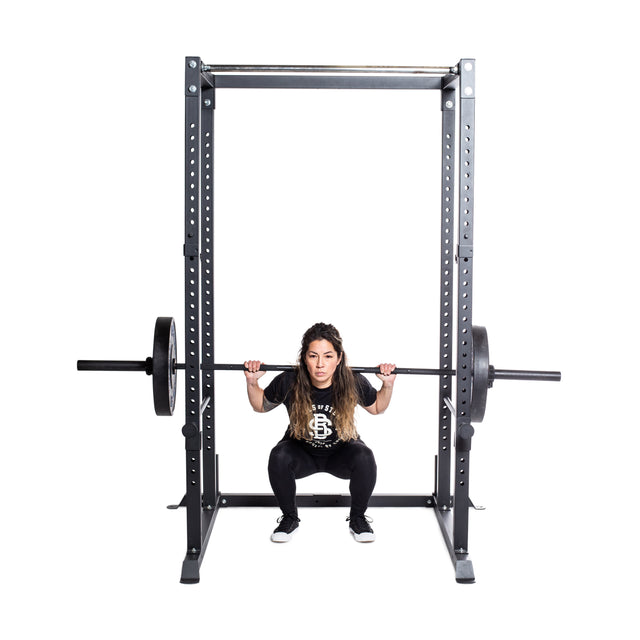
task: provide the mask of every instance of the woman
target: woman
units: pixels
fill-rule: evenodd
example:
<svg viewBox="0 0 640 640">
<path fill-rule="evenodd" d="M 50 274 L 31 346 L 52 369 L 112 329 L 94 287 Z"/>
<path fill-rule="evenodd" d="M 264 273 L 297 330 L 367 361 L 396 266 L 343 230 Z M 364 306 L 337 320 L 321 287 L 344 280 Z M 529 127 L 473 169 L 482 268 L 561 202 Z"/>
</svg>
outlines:
<svg viewBox="0 0 640 640">
<path fill-rule="evenodd" d="M 376 539 L 365 514 L 376 480 L 376 463 L 372 452 L 359 437 L 355 426 L 354 413 L 356 404 L 361 404 L 371 415 L 382 414 L 389 404 L 396 376 L 391 373 L 396 367 L 392 364 L 380 364 L 380 374 L 376 374 L 383 382 L 382 388 L 376 391 L 362 374 L 354 374 L 348 366 L 339 332 L 330 324 L 316 323 L 303 336 L 298 365 L 294 371 L 280 373 L 263 391 L 257 381 L 266 373 L 259 370 L 261 362 L 253 360 L 244 363 L 249 401 L 255 412 L 268 412 L 283 402 L 288 410 L 290 423 L 283 438 L 271 452 L 268 469 L 272 488 L 283 514 L 271 537 L 273 542 L 287 542 L 298 527 L 299 520 L 296 504 L 296 480 L 318 472 L 326 472 L 343 479 L 350 479 L 351 508 L 349 517 L 350 531 L 358 542 L 370 542 Z"/>
</svg>

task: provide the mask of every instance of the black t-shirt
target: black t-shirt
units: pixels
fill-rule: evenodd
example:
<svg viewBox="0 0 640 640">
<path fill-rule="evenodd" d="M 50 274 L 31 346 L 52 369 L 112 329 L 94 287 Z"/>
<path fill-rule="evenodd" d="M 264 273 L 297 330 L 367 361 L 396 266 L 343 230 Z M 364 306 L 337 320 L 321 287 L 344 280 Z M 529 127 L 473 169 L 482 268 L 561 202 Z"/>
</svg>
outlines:
<svg viewBox="0 0 640 640">
<path fill-rule="evenodd" d="M 334 424 L 335 418 L 335 411 L 332 405 L 332 386 L 321 389 L 311 386 L 311 397 L 313 417 L 309 424 L 310 432 L 314 437 L 310 440 L 303 439 L 298 441 L 305 444 L 310 452 L 319 454 L 330 453 L 343 443 L 338 440 L 337 431 Z M 287 371 L 276 376 L 266 388 L 264 394 L 267 401 L 275 405 L 284 403 L 290 415 L 292 404 L 292 390 L 297 373 Z M 366 378 L 361 373 L 354 373 L 356 388 L 360 404 L 365 407 L 373 404 L 376 400 L 377 392 Z M 283 439 L 293 439 L 289 427 Z"/>
</svg>

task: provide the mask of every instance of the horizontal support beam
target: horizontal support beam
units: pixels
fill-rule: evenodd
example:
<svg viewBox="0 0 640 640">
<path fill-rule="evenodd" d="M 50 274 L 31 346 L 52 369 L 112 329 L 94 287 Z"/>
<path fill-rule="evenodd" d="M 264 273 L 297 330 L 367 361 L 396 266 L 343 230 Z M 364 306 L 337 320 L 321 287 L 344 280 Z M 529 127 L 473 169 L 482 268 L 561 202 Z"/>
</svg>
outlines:
<svg viewBox="0 0 640 640">
<path fill-rule="evenodd" d="M 433 496 L 416 494 L 375 494 L 369 499 L 368 507 L 432 507 L 434 503 Z M 218 501 L 219 507 L 277 507 L 278 503 L 274 495 L 266 493 L 254 494 L 222 493 Z M 351 499 L 350 494 L 297 494 L 296 501 L 298 507 L 350 507 Z"/>
<path fill-rule="evenodd" d="M 215 75 L 215 81 L 216 89 L 230 88 L 259 89 L 388 89 L 415 90 L 442 90 L 443 82 L 443 77 L 419 76 L 294 76 L 285 75 L 279 76 L 263 75 Z"/>
<path fill-rule="evenodd" d="M 442 75 L 456 72 L 456 67 L 436 66 L 339 66 L 313 65 L 213 65 L 203 64 L 201 68 L 202 72 L 223 73 L 233 72 L 268 73 L 279 72 L 294 73 L 341 73 L 358 74 L 362 73 L 383 74 L 415 74 Z"/>
</svg>

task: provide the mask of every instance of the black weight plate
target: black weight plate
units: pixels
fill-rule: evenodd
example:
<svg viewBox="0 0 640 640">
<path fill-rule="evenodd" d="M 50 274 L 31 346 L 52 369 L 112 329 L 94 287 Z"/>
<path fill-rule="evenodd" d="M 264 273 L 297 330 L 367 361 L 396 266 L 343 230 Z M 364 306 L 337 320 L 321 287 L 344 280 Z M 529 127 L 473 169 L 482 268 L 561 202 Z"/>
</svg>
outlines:
<svg viewBox="0 0 640 640">
<path fill-rule="evenodd" d="M 489 355 L 488 338 L 486 328 L 479 326 L 472 326 L 472 377 L 471 410 L 470 412 L 471 422 L 481 422 L 484 417 L 486 407 L 487 393 L 489 386 Z"/>
<path fill-rule="evenodd" d="M 173 317 L 158 317 L 155 324 L 153 348 L 153 391 L 155 411 L 157 415 L 172 415 L 175 406 L 177 374 L 175 364 L 177 357 L 177 345 L 175 323 Z"/>
</svg>

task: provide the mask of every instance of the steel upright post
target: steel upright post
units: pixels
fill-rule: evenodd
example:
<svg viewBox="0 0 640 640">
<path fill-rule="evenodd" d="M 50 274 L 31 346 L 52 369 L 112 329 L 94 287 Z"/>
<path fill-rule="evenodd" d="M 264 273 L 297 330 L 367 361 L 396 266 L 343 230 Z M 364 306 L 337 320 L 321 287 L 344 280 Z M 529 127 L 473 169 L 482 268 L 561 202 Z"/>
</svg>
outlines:
<svg viewBox="0 0 640 640">
<path fill-rule="evenodd" d="M 202 277 L 201 290 L 202 366 L 204 370 L 202 384 L 202 399 L 210 398 L 202 416 L 203 507 L 208 510 L 215 508 L 218 496 L 217 477 L 217 463 L 215 443 L 215 396 L 214 371 L 205 369 L 214 365 L 214 161 L 214 126 L 215 86 L 205 86 L 202 91 L 201 114 L 202 120 L 201 143 L 201 166 L 202 170 L 201 185 L 202 190 L 201 199 Z"/>
<path fill-rule="evenodd" d="M 200 316 L 199 312 L 200 302 L 199 282 L 200 278 L 200 242 L 199 229 L 200 207 L 200 181 L 201 81 L 201 60 L 197 57 L 187 57 L 186 61 L 185 86 L 185 242 L 184 246 L 185 276 L 185 422 L 183 429 L 186 453 L 186 490 L 185 501 L 187 512 L 187 554 L 183 563 L 182 582 L 193 582 L 198 581 L 202 536 L 201 464 L 200 457 L 201 448 L 200 383 Z"/>
<path fill-rule="evenodd" d="M 475 134 L 475 59 L 462 59 L 459 64 L 460 83 L 459 156 L 458 244 L 457 251 L 458 290 L 457 331 L 456 422 L 453 533 L 453 548 L 458 559 L 464 562 L 468 549 L 469 478 L 471 439 L 474 431 L 471 425 L 472 361 L 472 300 L 473 266 L 474 163 Z M 471 573 L 468 579 L 474 578 L 469 562 Z"/>
<path fill-rule="evenodd" d="M 441 215 L 440 325 L 440 369 L 451 369 L 453 357 L 452 325 L 454 280 L 453 275 L 454 202 L 455 178 L 455 137 L 456 93 L 455 88 L 449 87 L 441 91 L 442 128 Z M 440 376 L 440 388 L 438 414 L 439 426 L 437 452 L 436 487 L 436 508 L 448 508 L 451 504 L 451 452 L 453 445 L 453 426 L 455 422 L 444 398 L 450 399 L 452 395 L 452 376 Z"/>
</svg>

